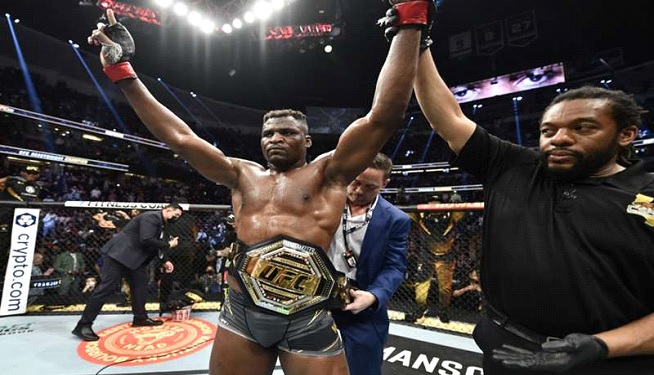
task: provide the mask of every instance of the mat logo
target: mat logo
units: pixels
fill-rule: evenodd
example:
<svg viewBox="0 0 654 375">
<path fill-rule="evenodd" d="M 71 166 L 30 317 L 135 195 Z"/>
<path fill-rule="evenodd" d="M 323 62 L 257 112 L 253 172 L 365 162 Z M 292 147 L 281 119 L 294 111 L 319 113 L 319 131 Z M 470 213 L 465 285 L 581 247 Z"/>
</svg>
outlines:
<svg viewBox="0 0 654 375">
<path fill-rule="evenodd" d="M 214 337 L 216 329 L 214 325 L 201 319 L 191 319 L 183 322 L 167 321 L 163 326 L 131 328 L 131 324 L 127 323 L 112 327 L 99 332 L 100 340 L 95 342 L 83 342 L 78 347 L 77 352 L 80 357 L 90 362 L 102 365 L 113 364 L 123 366 L 134 366 L 150 364 L 167 361 L 194 353 L 210 345 Z"/>
<path fill-rule="evenodd" d="M 475 366 L 468 366 L 456 361 L 448 360 L 420 353 L 417 354 L 410 350 L 403 350 L 397 351 L 397 348 L 391 346 L 384 348 L 384 360 L 388 363 L 398 364 L 411 369 L 416 370 L 416 373 L 422 374 L 426 373 L 430 374 L 447 375 L 483 375 L 484 373 L 482 368 Z"/>
<path fill-rule="evenodd" d="M 26 323 L 22 324 L 16 324 L 8 326 L 0 326 L 0 336 L 7 335 L 13 335 L 18 334 L 29 333 L 33 332 L 32 325 L 32 323 Z"/>
<path fill-rule="evenodd" d="M 36 217 L 33 215 L 26 213 L 23 214 L 16 217 L 16 224 L 22 227 L 26 228 L 31 226 L 35 224 L 36 222 Z"/>
</svg>

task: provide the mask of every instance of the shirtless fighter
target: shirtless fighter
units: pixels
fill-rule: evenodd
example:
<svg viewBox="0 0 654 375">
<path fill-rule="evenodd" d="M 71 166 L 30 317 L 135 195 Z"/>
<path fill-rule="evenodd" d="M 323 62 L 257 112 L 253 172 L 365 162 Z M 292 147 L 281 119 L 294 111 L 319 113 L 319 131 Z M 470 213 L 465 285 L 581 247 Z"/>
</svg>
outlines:
<svg viewBox="0 0 654 375">
<path fill-rule="evenodd" d="M 427 37 L 434 9 L 432 0 L 392 0 L 389 5 L 394 7 L 398 16 L 391 21 L 399 30 L 392 41 L 387 58 L 379 76 L 370 112 L 350 125 L 341 136 L 336 149 L 307 164 L 306 151 L 312 144 L 305 115 L 293 110 L 272 111 L 264 116 L 260 144 L 268 166 L 263 166 L 248 160 L 230 157 L 198 136 L 179 118 L 156 100 L 138 78 L 128 61 L 134 51 L 133 40 L 125 28 L 117 22 L 111 10 L 107 12 L 109 24 L 93 31 L 88 42 L 102 47 L 100 56 L 106 75 L 119 86 L 146 127 L 208 179 L 231 188 L 238 242 L 229 279 L 230 294 L 222 311 L 210 361 L 210 374 L 271 374 L 278 356 L 286 375 L 321 374 L 347 374 L 348 370 L 339 335 L 329 311 L 329 303 L 340 290 L 342 278 L 333 269 L 322 249 L 328 249 L 333 235 L 338 227 L 345 202 L 347 185 L 368 166 L 402 121 L 411 95 L 421 40 Z"/>
</svg>

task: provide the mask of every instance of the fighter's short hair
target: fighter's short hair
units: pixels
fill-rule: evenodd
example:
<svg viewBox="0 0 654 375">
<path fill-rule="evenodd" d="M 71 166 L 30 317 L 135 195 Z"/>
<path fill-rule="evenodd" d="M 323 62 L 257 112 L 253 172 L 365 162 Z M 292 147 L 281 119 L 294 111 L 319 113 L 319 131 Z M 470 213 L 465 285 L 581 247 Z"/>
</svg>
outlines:
<svg viewBox="0 0 654 375">
<path fill-rule="evenodd" d="M 307 121 L 307 117 L 303 112 L 291 109 L 284 109 L 282 110 L 273 110 L 266 113 L 263 118 L 264 123 L 270 119 L 273 118 L 288 117 L 292 117 L 298 121 L 306 123 Z"/>
</svg>

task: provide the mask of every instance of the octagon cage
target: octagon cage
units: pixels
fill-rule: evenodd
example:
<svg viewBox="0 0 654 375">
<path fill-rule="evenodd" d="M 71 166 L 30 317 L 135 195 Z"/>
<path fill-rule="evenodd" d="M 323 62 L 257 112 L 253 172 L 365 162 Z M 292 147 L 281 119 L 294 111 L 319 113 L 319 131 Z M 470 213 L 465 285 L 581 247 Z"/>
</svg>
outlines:
<svg viewBox="0 0 654 375">
<path fill-rule="evenodd" d="M 129 217 L 145 210 L 155 210 L 164 207 L 164 203 L 77 202 L 7 202 L 0 202 L 4 216 L 16 215 L 8 229 L 0 234 L 3 252 L 0 262 L 0 271 L 4 277 L 1 289 L 4 315 L 19 313 L 36 314 L 80 314 L 88 298 L 100 281 L 101 258 L 100 249 Z M 389 302 L 389 316 L 392 320 L 465 334 L 470 334 L 484 307 L 483 293 L 479 285 L 479 261 L 481 245 L 482 203 L 437 203 L 400 207 L 412 218 L 407 254 L 408 268 L 401 285 Z M 220 251 L 229 247 L 236 237 L 231 226 L 231 207 L 224 205 L 185 204 L 185 215 L 164 227 L 164 239 L 179 237 L 179 246 L 170 251 L 169 257 L 176 267 L 172 274 L 165 274 L 157 257 L 148 265 L 148 286 L 147 311 L 163 313 L 179 308 L 180 296 L 190 293 L 196 297 L 191 302 L 194 310 L 218 311 L 229 289 L 226 280 L 225 260 Z M 102 312 L 131 312 L 129 285 L 123 281 Z M 30 247 L 11 236 L 31 227 L 35 229 L 35 239 Z M 24 288 L 11 288 L 17 273 L 23 274 L 25 269 L 33 270 Z M 15 310 L 20 305 L 25 310 Z"/>
</svg>

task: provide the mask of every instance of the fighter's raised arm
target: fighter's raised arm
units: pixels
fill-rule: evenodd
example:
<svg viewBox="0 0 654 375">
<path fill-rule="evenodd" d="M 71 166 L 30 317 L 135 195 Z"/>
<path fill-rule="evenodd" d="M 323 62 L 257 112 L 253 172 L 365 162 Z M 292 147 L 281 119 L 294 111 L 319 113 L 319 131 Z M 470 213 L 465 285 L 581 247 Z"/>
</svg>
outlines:
<svg viewBox="0 0 654 375">
<path fill-rule="evenodd" d="M 475 130 L 476 124 L 464 115 L 459 104 L 448 87 L 439 74 L 429 50 L 424 50 L 419 59 L 418 70 L 414 85 L 416 96 L 420 106 L 431 127 L 447 142 L 452 151 L 458 154 Z"/>
<path fill-rule="evenodd" d="M 194 168 L 208 179 L 231 188 L 235 187 L 237 180 L 237 171 L 240 161 L 226 157 L 223 152 L 196 135 L 186 123 L 154 98 L 145 86 L 138 78 L 128 61 L 134 54 L 134 41 L 125 27 L 116 21 L 113 11 L 109 9 L 107 15 L 109 25 L 99 24 L 88 39 L 89 44 L 102 46 L 100 56 L 104 71 L 113 82 L 118 84 L 138 116 L 148 129 L 159 139 L 164 142 L 175 152 L 190 163 Z"/>
<path fill-rule="evenodd" d="M 397 35 L 392 39 L 390 49 L 378 79 L 371 109 L 366 116 L 357 120 L 348 127 L 341 137 L 326 170 L 326 179 L 348 183 L 364 170 L 401 123 L 406 111 L 411 96 L 413 81 L 416 74 L 421 32 L 430 26 L 435 8 L 432 0 L 419 0 L 415 1 L 395 0 L 389 2 L 397 13 L 397 17 L 392 20 L 390 24 L 399 29 Z"/>
</svg>

